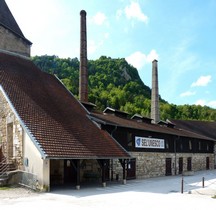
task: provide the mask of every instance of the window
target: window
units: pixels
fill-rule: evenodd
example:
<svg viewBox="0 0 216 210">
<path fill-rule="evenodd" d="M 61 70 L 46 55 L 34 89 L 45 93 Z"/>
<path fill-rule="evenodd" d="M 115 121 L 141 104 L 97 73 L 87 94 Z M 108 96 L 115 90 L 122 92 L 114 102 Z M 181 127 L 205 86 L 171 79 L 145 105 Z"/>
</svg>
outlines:
<svg viewBox="0 0 216 210">
<path fill-rule="evenodd" d="M 192 142 L 193 141 L 189 140 L 189 149 L 191 152 L 192 148 Z"/>
<path fill-rule="evenodd" d="M 180 150 L 183 151 L 183 143 L 181 141 L 180 146 Z"/>
<path fill-rule="evenodd" d="M 166 149 L 169 149 L 169 143 L 167 139 L 166 144 Z"/>
<path fill-rule="evenodd" d="M 8 158 L 12 158 L 14 154 L 13 147 L 14 146 L 13 143 L 13 123 L 8 123 L 7 126 L 7 152 Z"/>
<path fill-rule="evenodd" d="M 128 147 L 132 147 L 132 133 L 128 133 L 127 135 L 127 139 Z"/>
<path fill-rule="evenodd" d="M 198 148 L 200 152 L 201 149 L 201 141 L 199 141 L 198 145 L 199 143 Z"/>
</svg>

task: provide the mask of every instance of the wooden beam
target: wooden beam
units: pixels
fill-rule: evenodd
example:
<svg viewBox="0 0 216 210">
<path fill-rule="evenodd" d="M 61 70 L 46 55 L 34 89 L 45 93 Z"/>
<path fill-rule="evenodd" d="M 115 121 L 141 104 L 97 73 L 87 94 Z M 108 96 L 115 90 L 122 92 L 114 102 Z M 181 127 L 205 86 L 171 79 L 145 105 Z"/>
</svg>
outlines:
<svg viewBox="0 0 216 210">
<path fill-rule="evenodd" d="M 76 183 L 76 189 L 79 190 L 80 188 L 80 160 L 76 160 L 76 174 L 77 178 Z"/>
</svg>

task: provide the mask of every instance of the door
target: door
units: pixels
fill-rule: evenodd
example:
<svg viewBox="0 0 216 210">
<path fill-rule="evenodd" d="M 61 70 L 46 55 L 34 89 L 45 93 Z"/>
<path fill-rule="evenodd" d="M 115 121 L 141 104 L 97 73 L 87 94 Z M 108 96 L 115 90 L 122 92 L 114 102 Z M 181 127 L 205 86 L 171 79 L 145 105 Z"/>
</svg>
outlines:
<svg viewBox="0 0 216 210">
<path fill-rule="evenodd" d="M 110 179 L 110 160 L 108 159 L 109 160 L 104 160 L 105 162 L 105 181 L 109 181 Z"/>
<path fill-rule="evenodd" d="M 206 157 L 206 170 L 209 170 L 210 169 L 209 158 L 210 157 Z"/>
<path fill-rule="evenodd" d="M 172 175 L 172 159 L 170 158 L 166 158 L 166 174 L 165 175 L 167 176 Z"/>
<path fill-rule="evenodd" d="M 76 183 L 76 171 L 75 166 L 73 160 L 64 160 L 64 182 L 65 184 L 69 184 Z"/>
<path fill-rule="evenodd" d="M 127 163 L 127 179 L 135 179 L 136 177 L 136 159 L 134 158 L 132 159 L 130 159 Z"/>
<path fill-rule="evenodd" d="M 179 159 L 179 174 L 182 174 L 183 170 L 183 158 L 181 156 Z"/>
<path fill-rule="evenodd" d="M 187 171 L 191 171 L 192 169 L 192 159 L 193 158 L 189 157 L 187 159 Z"/>
</svg>

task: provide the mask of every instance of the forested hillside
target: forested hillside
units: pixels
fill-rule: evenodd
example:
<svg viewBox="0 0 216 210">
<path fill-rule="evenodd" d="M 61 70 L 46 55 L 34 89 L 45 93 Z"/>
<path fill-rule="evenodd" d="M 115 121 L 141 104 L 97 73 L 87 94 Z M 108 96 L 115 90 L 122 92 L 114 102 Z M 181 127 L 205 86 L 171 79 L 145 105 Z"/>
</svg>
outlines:
<svg viewBox="0 0 216 210">
<path fill-rule="evenodd" d="M 151 89 L 143 83 L 139 76 L 137 69 L 128 64 L 124 58 L 118 59 L 113 59 L 102 55 L 98 60 L 89 60 L 88 63 L 89 85 L 89 101 L 97 105 L 97 109 L 104 110 L 107 106 L 127 112 L 132 115 L 136 113 L 140 114 L 144 116 L 150 117 L 151 103 Z M 76 58 L 61 59 L 56 56 L 36 56 L 32 58 L 33 62 L 44 71 L 56 75 L 75 96 L 78 97 L 79 75 L 79 60 Z M 171 119 L 186 119 L 209 120 L 215 121 L 216 117 L 216 110 L 209 107 L 205 107 L 193 105 L 181 105 L 179 106 L 167 103 L 164 99 L 160 98 L 160 115 L 162 120 Z"/>
</svg>

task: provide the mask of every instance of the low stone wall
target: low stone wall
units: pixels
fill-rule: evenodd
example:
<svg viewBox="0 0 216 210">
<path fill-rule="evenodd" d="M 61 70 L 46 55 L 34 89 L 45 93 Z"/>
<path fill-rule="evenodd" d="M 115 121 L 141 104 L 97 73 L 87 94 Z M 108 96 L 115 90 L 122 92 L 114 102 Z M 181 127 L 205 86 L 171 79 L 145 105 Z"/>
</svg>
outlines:
<svg viewBox="0 0 216 210">
<path fill-rule="evenodd" d="M 16 184 L 22 185 L 31 189 L 35 190 L 39 188 L 37 178 L 38 177 L 34 174 L 23 171 L 17 170 L 15 171 L 9 172 L 8 174 L 7 185 L 18 185 Z"/>
</svg>

